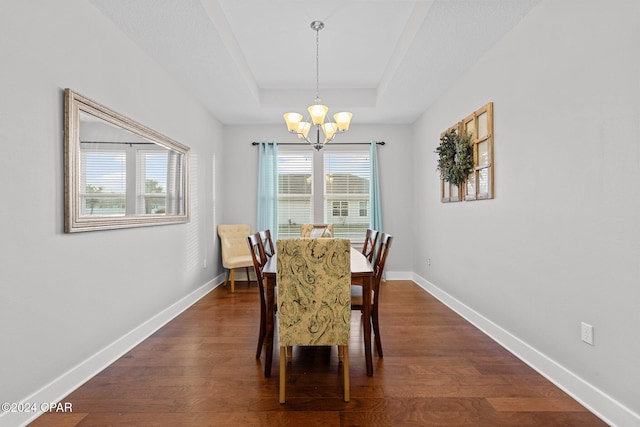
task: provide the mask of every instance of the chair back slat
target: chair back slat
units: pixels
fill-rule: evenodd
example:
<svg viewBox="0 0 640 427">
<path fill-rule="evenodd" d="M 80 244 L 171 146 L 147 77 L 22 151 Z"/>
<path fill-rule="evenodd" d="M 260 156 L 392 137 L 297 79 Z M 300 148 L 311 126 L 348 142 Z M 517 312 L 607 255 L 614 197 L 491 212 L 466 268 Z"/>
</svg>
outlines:
<svg viewBox="0 0 640 427">
<path fill-rule="evenodd" d="M 364 244 L 363 245 L 362 252 L 369 261 L 372 262 L 374 255 L 376 251 L 376 245 L 379 234 L 377 230 L 367 229 L 366 231 Z"/>
<path fill-rule="evenodd" d="M 376 259 L 373 266 L 374 270 L 374 289 L 377 295 L 379 291 L 380 284 L 384 270 L 388 254 L 393 240 L 393 236 L 389 234 L 382 232 L 380 235 L 380 243 L 377 252 Z"/>
<path fill-rule="evenodd" d="M 259 232 L 260 237 L 265 254 L 268 259 L 275 254 L 275 249 L 270 230 L 266 229 Z"/>
</svg>

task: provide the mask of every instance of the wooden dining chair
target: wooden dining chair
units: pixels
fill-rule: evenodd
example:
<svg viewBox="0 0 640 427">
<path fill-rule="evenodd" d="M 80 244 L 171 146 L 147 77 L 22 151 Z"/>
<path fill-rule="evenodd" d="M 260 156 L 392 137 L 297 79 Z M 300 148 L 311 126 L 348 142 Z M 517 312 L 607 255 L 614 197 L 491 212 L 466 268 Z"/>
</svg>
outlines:
<svg viewBox="0 0 640 427">
<path fill-rule="evenodd" d="M 245 268 L 247 275 L 247 281 L 250 283 L 249 269 L 252 265 L 252 260 L 246 242 L 246 238 L 251 232 L 251 227 L 247 224 L 218 224 L 218 233 L 221 243 L 221 251 L 223 267 L 228 270 L 224 283 L 225 288 L 230 280 L 231 284 L 231 292 L 235 292 L 235 270 L 239 268 Z"/>
<path fill-rule="evenodd" d="M 366 230 L 365 239 L 362 250 L 362 252 L 371 263 L 376 250 L 376 245 L 379 232 L 370 228 Z"/>
<path fill-rule="evenodd" d="M 250 249 L 254 270 L 259 289 L 260 297 L 260 322 L 258 343 L 256 353 L 256 359 L 260 359 L 266 333 L 266 308 L 265 291 L 262 270 L 268 259 L 263 243 L 262 233 L 258 232 L 247 237 L 247 241 Z"/>
<path fill-rule="evenodd" d="M 334 228 L 333 224 L 301 224 L 300 237 L 306 238 L 313 237 L 334 237 Z"/>
<path fill-rule="evenodd" d="M 373 262 L 373 258 L 376 252 L 376 246 L 379 232 L 370 228 L 366 230 L 364 243 L 363 244 L 361 253 L 365 256 L 370 263 Z M 354 282 L 352 278 L 352 284 L 362 285 L 362 278 L 357 278 Z"/>
<path fill-rule="evenodd" d="M 376 258 L 373 266 L 374 272 L 371 301 L 371 321 L 375 338 L 376 349 L 379 357 L 383 357 L 383 353 L 381 341 L 379 319 L 378 313 L 382 279 L 388 253 L 393 239 L 392 235 L 382 232 L 380 235 L 380 243 L 377 252 Z M 352 284 L 351 289 L 351 308 L 362 311 L 363 306 L 362 289 L 362 284 Z"/>
<path fill-rule="evenodd" d="M 348 348 L 351 312 L 350 303 L 350 243 L 349 239 L 327 238 L 296 238 L 277 240 L 277 264 L 276 268 L 278 319 L 278 331 L 280 351 L 280 383 L 279 402 L 285 403 L 286 370 L 288 349 L 292 346 L 330 346 L 337 345 L 342 358 L 343 376 L 343 394 L 345 403 L 349 401 L 349 365 Z"/>
</svg>

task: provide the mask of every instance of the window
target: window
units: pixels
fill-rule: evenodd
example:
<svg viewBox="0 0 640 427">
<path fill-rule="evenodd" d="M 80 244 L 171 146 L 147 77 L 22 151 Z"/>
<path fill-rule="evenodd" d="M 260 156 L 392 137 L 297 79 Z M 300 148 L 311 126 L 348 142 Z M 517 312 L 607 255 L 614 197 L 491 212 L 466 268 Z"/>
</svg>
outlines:
<svg viewBox="0 0 640 427">
<path fill-rule="evenodd" d="M 140 148 L 148 145 L 131 144 L 109 144 L 94 142 L 82 144 L 81 157 L 80 209 L 83 216 L 123 216 L 129 214 L 167 214 L 167 184 L 169 179 L 175 180 L 175 167 L 170 164 L 171 151 L 164 149 Z"/>
<path fill-rule="evenodd" d="M 138 150 L 137 154 L 138 166 L 136 170 L 138 171 L 138 188 L 136 206 L 136 213 L 155 214 L 162 214 L 166 213 L 166 197 L 168 162 L 168 153 L 166 150 L 162 151 Z"/>
<path fill-rule="evenodd" d="M 347 217 L 348 215 L 348 202 L 346 201 L 334 201 L 333 203 L 332 214 L 333 217 Z"/>
<path fill-rule="evenodd" d="M 82 149 L 81 154 L 81 167 L 85 172 L 81 174 L 82 180 L 80 188 L 80 215 L 124 215 L 126 207 L 126 150 L 103 150 L 89 151 Z"/>
<path fill-rule="evenodd" d="M 370 223 L 368 212 L 362 215 L 361 204 L 369 202 L 370 174 L 370 155 L 368 149 L 354 151 L 336 151 L 324 150 L 324 172 L 325 180 L 324 205 L 327 211 L 331 208 L 332 216 L 327 218 L 326 222 L 334 224 L 334 234 L 339 237 L 349 238 L 356 241 L 362 240 Z"/>
<path fill-rule="evenodd" d="M 334 236 L 348 238 L 355 242 L 363 241 L 366 230 L 370 225 L 369 193 L 370 183 L 370 156 L 368 147 L 356 150 L 344 151 L 326 147 L 320 151 L 311 151 L 306 146 L 304 150 L 283 148 L 278 151 L 278 237 L 296 237 L 300 235 L 300 224 L 313 223 L 320 224 L 329 223 L 334 225 Z M 313 190 L 324 187 L 322 191 Z"/>
<path fill-rule="evenodd" d="M 282 238 L 291 237 L 296 237 L 300 235 L 300 225 L 306 223 L 313 223 L 313 153 L 309 151 L 279 151 L 278 156 L 278 236 Z"/>
<path fill-rule="evenodd" d="M 359 216 L 363 217 L 367 217 L 369 216 L 368 209 L 368 201 L 360 201 L 359 206 Z"/>
</svg>

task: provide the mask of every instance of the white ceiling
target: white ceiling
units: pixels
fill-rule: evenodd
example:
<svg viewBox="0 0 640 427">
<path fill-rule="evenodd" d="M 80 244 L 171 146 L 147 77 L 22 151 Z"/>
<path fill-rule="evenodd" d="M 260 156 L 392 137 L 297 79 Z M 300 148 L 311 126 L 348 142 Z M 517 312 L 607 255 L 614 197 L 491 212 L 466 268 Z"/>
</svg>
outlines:
<svg viewBox="0 0 640 427">
<path fill-rule="evenodd" d="M 332 113 L 341 110 L 353 111 L 353 123 L 412 123 L 442 92 L 468 69 L 478 58 L 526 15 L 539 0 L 316 0 L 98 0 L 90 0 L 93 4 L 206 106 L 224 124 L 252 124 L 283 123 L 282 114 L 288 111 L 304 112 L 315 98 L 316 72 L 315 32 L 309 26 L 313 20 L 322 20 L 326 27 L 319 32 L 319 94 Z"/>
</svg>

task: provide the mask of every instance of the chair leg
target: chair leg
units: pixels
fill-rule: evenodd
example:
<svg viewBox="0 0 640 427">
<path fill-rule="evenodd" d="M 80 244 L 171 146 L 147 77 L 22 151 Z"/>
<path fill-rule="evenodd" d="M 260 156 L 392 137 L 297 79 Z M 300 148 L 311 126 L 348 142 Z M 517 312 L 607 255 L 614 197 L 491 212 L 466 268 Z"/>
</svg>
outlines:
<svg viewBox="0 0 640 427">
<path fill-rule="evenodd" d="M 266 309 L 264 301 L 261 300 L 260 321 L 259 337 L 257 349 L 256 354 L 256 359 L 260 359 L 261 354 L 266 333 Z"/>
<path fill-rule="evenodd" d="M 343 359 L 343 373 L 344 401 L 349 403 L 350 397 L 350 392 L 349 369 L 349 362 L 348 345 L 338 347 L 342 349 Z"/>
<path fill-rule="evenodd" d="M 378 313 L 378 305 L 376 301 L 372 307 L 371 317 L 375 339 L 375 343 L 377 352 L 379 357 L 382 358 L 383 354 L 381 341 L 379 324 Z"/>
<path fill-rule="evenodd" d="M 248 287 L 250 287 L 251 282 L 250 277 L 249 268 L 247 267 L 245 267 L 246 272 L 247 280 Z"/>
<path fill-rule="evenodd" d="M 280 348 L 280 379 L 279 400 L 280 404 L 285 404 L 285 394 L 286 372 L 286 364 L 287 366 L 286 357 L 286 349 L 283 345 Z"/>
<path fill-rule="evenodd" d="M 230 276 L 231 288 L 231 292 L 234 293 L 235 291 L 235 269 L 230 269 Z"/>
<path fill-rule="evenodd" d="M 223 284 L 224 288 L 225 286 L 226 288 L 229 281 L 230 271 L 232 270 L 227 270 L 225 277 L 225 280 Z"/>
</svg>

